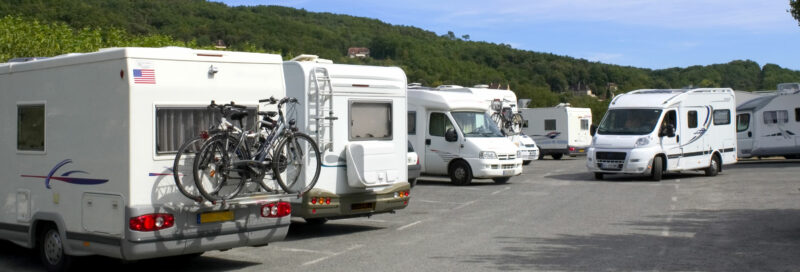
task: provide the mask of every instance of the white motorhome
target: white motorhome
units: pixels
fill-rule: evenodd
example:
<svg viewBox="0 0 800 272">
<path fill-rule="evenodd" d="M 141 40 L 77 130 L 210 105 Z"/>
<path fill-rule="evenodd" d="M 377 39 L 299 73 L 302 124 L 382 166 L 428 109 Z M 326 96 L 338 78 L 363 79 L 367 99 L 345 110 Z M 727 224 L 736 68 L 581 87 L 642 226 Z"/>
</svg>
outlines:
<svg viewBox="0 0 800 272">
<path fill-rule="evenodd" d="M 728 88 L 699 88 L 697 89 L 652 89 L 638 90 L 619 95 L 612 99 L 608 110 L 598 128 L 587 153 L 587 168 L 594 173 L 596 179 L 602 179 L 605 174 L 649 174 L 653 180 L 660 180 L 664 172 L 704 169 L 707 176 L 713 176 L 723 170 L 721 166 L 736 163 L 736 133 L 732 117 L 736 115 L 735 98 L 734 92 Z"/>
<path fill-rule="evenodd" d="M 497 183 L 505 183 L 513 176 L 522 174 L 522 160 L 517 157 L 518 149 L 510 140 L 503 135 L 487 113 L 485 104 L 469 93 L 447 92 L 434 90 L 408 89 L 408 138 L 419 155 L 422 174 L 433 175 L 448 175 L 453 183 L 457 185 L 469 184 L 473 178 L 491 178 Z"/>
<path fill-rule="evenodd" d="M 4 129 L 0 138 L 1 171 L 6 174 L 0 181 L 0 196 L 5 205 L 0 216 L 0 238 L 30 248 L 39 248 L 48 269 L 60 269 L 69 263 L 70 256 L 101 255 L 128 260 L 201 253 L 210 250 L 260 245 L 283 239 L 290 223 L 289 204 L 277 196 L 265 195 L 214 205 L 207 203 L 199 204 L 181 194 L 174 183 L 171 169 L 177 148 L 188 137 L 194 136 L 214 121 L 205 109 L 211 100 L 235 101 L 255 108 L 260 98 L 285 95 L 280 55 L 167 48 L 110 48 L 91 53 L 66 55 L 28 62 L 0 64 L 0 122 Z M 271 207 L 281 207 L 277 217 L 269 214 Z"/>
<path fill-rule="evenodd" d="M 444 85 L 437 87 L 437 90 L 454 92 L 471 93 L 486 107 L 487 113 L 495 119 L 498 118 L 492 115 L 496 113 L 511 115 L 518 113 L 517 98 L 514 92 L 510 90 L 494 89 L 490 89 L 489 86 L 485 85 L 476 85 L 472 88 L 455 85 Z M 511 126 L 507 128 L 501 127 L 501 131 L 520 149 L 519 156 L 526 166 L 534 160 L 538 159 L 539 150 L 536 146 L 535 141 L 531 138 L 517 137 L 522 132 L 520 127 Z M 497 126 L 503 126 L 499 122 Z"/>
<path fill-rule="evenodd" d="M 783 83 L 778 85 L 778 90 L 770 94 L 764 94 L 742 104 L 737 107 L 737 123 L 738 153 L 739 157 L 783 156 L 791 159 L 800 158 L 800 123 L 800 83 Z"/>
<path fill-rule="evenodd" d="M 332 219 L 386 213 L 405 208 L 408 204 L 410 185 L 408 181 L 407 151 L 408 147 L 407 136 L 404 132 L 406 128 L 406 76 L 402 69 L 395 67 L 385 67 L 336 64 L 312 55 L 302 55 L 283 64 L 286 80 L 287 95 L 298 98 L 302 108 L 297 111 L 297 125 L 315 139 L 320 147 L 322 162 L 321 172 L 314 188 L 299 199 L 292 200 L 293 216 L 300 217 L 313 224 L 320 224 Z"/>
<path fill-rule="evenodd" d="M 525 121 L 522 127 L 522 131 L 533 138 L 539 146 L 539 159 L 548 154 L 554 159 L 560 159 L 565 155 L 573 156 L 580 155 L 585 155 L 587 149 L 591 143 L 590 127 L 592 120 L 592 114 L 591 109 L 571 107 L 567 104 L 561 104 L 555 107 L 539 108 L 521 108 L 520 113 Z"/>
</svg>

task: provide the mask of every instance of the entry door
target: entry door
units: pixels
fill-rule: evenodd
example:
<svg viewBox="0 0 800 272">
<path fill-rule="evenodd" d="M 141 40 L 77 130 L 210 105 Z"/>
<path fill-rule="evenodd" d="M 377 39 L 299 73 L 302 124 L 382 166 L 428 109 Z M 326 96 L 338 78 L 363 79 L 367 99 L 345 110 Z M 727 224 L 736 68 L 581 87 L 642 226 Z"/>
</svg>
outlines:
<svg viewBox="0 0 800 272">
<path fill-rule="evenodd" d="M 683 152 L 680 145 L 680 141 L 683 140 L 680 133 L 681 129 L 677 122 L 677 114 L 676 110 L 669 110 L 664 114 L 664 118 L 659 126 L 660 130 L 668 125 L 672 125 L 675 129 L 675 135 L 671 137 L 667 136 L 660 137 L 660 143 L 662 150 L 664 150 L 667 155 L 667 169 L 677 169 Z"/>
<path fill-rule="evenodd" d="M 425 172 L 433 174 L 447 174 L 448 171 L 447 166 L 451 160 L 459 156 L 460 148 L 459 141 L 453 142 L 447 142 L 444 136 L 446 131 L 451 128 L 455 128 L 449 116 L 443 112 L 433 112 L 429 114 L 428 131 L 425 142 Z"/>
<path fill-rule="evenodd" d="M 707 137 L 704 136 L 711 125 L 712 119 L 708 108 L 704 107 L 681 107 L 678 126 L 680 127 L 680 133 L 675 133 L 680 135 L 680 143 L 683 155 L 680 161 L 681 168 L 686 169 L 691 169 L 700 167 L 704 163 L 708 163 L 703 158 L 703 152 L 707 145 L 705 141 Z"/>
<path fill-rule="evenodd" d="M 737 121 L 736 125 L 737 131 L 737 141 L 738 155 L 744 157 L 749 157 L 753 148 L 754 134 L 753 135 L 754 124 L 752 116 L 752 112 L 742 112 L 737 115 Z"/>
</svg>

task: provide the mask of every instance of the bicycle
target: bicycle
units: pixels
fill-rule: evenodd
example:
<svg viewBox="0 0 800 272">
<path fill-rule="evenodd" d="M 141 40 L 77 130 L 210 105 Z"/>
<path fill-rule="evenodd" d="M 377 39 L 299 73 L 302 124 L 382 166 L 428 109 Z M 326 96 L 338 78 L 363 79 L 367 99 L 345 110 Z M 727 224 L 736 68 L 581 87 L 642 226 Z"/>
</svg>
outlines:
<svg viewBox="0 0 800 272">
<path fill-rule="evenodd" d="M 197 158 L 194 167 L 195 181 L 200 192 L 205 198 L 212 201 L 225 200 L 233 198 L 240 192 L 245 180 L 250 179 L 256 181 L 264 188 L 268 190 L 275 190 L 269 184 L 265 183 L 267 174 L 271 174 L 270 180 L 275 180 L 278 185 L 286 193 L 302 195 L 313 187 L 318 179 L 321 166 L 319 148 L 311 137 L 298 131 L 295 118 L 286 121 L 282 108 L 284 104 L 289 103 L 297 104 L 297 99 L 287 97 L 278 101 L 273 98 L 258 101 L 264 103 L 278 104 L 278 112 L 258 112 L 265 117 L 258 122 L 262 128 L 271 130 L 256 145 L 250 146 L 246 140 L 246 135 L 234 126 L 220 128 L 224 132 L 214 136 L 205 143 Z M 313 176 L 310 180 L 306 179 L 306 185 L 298 189 L 296 185 L 302 173 L 308 175 L 305 165 L 311 165 L 314 171 Z M 241 182 L 228 184 L 231 179 L 237 179 Z M 271 116 L 279 115 L 277 120 L 270 120 Z M 222 189 L 227 186 L 231 188 L 223 193 Z M 232 171 L 237 173 L 238 177 L 231 175 Z M 256 150 L 251 156 L 250 150 Z M 227 122 L 223 119 L 222 125 Z"/>
<path fill-rule="evenodd" d="M 502 101 L 498 99 L 492 101 L 491 107 L 494 112 L 492 113 L 491 118 L 498 126 L 502 130 L 505 135 L 515 135 L 521 132 L 522 126 L 524 120 L 521 114 L 517 113 L 513 113 L 512 109 L 509 107 L 502 107 Z"/>
</svg>

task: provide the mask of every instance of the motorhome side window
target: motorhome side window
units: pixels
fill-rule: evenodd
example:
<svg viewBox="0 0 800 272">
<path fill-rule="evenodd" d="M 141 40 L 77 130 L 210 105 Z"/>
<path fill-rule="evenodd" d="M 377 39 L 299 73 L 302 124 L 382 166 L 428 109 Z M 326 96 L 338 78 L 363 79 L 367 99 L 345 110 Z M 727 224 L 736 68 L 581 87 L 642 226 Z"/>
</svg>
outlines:
<svg viewBox="0 0 800 272">
<path fill-rule="evenodd" d="M 528 126 L 528 120 L 524 120 L 523 123 L 523 128 L 527 128 Z"/>
<path fill-rule="evenodd" d="M 431 136 L 435 136 L 444 137 L 445 132 L 447 129 L 454 128 L 452 124 L 446 115 L 442 113 L 435 112 L 430 114 L 429 132 Z"/>
<path fill-rule="evenodd" d="M 777 111 L 764 111 L 763 115 L 764 117 L 764 123 L 767 124 L 787 123 L 788 121 L 788 111 L 784 110 L 781 110 Z"/>
<path fill-rule="evenodd" d="M 724 109 L 722 110 L 714 110 L 713 113 L 713 119 L 714 125 L 725 125 L 730 124 L 731 121 L 730 110 Z"/>
<path fill-rule="evenodd" d="M 589 130 L 589 120 L 585 119 L 581 119 L 580 121 L 581 130 Z"/>
<path fill-rule="evenodd" d="M 661 125 L 661 129 L 663 129 L 668 126 L 670 125 L 675 129 L 677 129 L 677 119 L 676 112 L 673 110 L 669 110 L 665 115 Z"/>
<path fill-rule="evenodd" d="M 750 115 L 751 114 L 739 114 L 737 117 L 737 132 L 741 132 L 745 131 L 749 129 Z"/>
<path fill-rule="evenodd" d="M 41 104 L 37 105 L 18 105 L 17 112 L 17 149 L 21 151 L 44 151 L 45 143 L 45 105 Z"/>
<path fill-rule="evenodd" d="M 554 119 L 547 119 L 545 120 L 544 121 L 544 130 L 548 130 L 546 131 L 552 130 L 556 130 L 556 120 Z"/>
<path fill-rule="evenodd" d="M 174 107 L 156 107 L 156 152 L 161 154 L 166 153 L 176 152 L 182 143 L 189 139 L 198 135 L 202 130 L 208 130 L 210 126 L 218 124 L 220 119 L 220 113 L 216 111 L 210 111 L 205 107 L 184 107 L 180 108 Z M 255 109 L 248 109 L 249 115 L 242 120 L 245 130 L 253 130 L 252 116 L 255 116 Z M 236 126 L 240 125 L 235 122 Z M 234 122 L 233 120 L 228 121 Z"/>
<path fill-rule="evenodd" d="M 689 111 L 687 115 L 688 120 L 687 124 L 689 129 L 690 128 L 697 128 L 698 124 L 698 116 L 697 111 Z"/>
<path fill-rule="evenodd" d="M 365 140 L 383 140 L 392 139 L 392 113 L 391 102 L 352 102 L 350 105 L 350 123 L 349 136 L 350 140 L 358 141 Z"/>
<path fill-rule="evenodd" d="M 409 111 L 408 114 L 407 119 L 408 131 L 408 135 L 415 135 L 416 133 L 416 112 L 414 111 Z"/>
<path fill-rule="evenodd" d="M 800 108 L 795 108 L 795 118 L 796 122 L 800 122 Z"/>
</svg>

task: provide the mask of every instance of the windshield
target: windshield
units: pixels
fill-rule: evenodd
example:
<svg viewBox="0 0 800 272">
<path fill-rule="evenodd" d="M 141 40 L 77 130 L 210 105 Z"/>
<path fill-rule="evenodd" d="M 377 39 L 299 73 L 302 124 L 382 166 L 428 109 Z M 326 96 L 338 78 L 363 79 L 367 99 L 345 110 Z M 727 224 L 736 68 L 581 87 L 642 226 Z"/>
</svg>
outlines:
<svg viewBox="0 0 800 272">
<path fill-rule="evenodd" d="M 485 112 L 452 112 L 452 115 L 465 137 L 503 137 L 497 126 Z"/>
<path fill-rule="evenodd" d="M 607 112 L 597 130 L 597 134 L 618 135 L 643 135 L 651 133 L 654 129 L 661 114 L 662 110 L 658 109 L 612 109 Z"/>
</svg>

